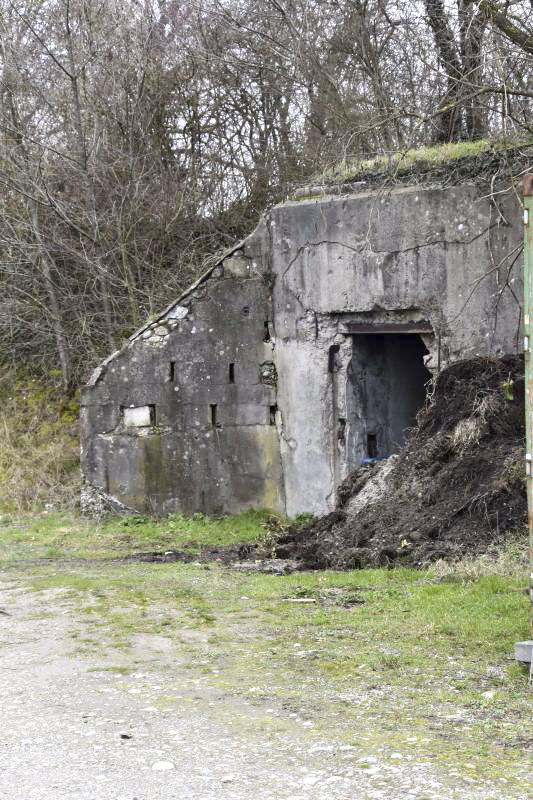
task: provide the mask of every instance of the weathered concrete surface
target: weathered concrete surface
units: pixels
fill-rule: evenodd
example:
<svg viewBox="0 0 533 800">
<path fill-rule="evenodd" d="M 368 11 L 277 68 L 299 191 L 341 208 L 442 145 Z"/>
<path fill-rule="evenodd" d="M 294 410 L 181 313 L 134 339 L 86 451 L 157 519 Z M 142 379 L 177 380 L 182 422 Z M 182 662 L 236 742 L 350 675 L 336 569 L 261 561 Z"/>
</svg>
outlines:
<svg viewBox="0 0 533 800">
<path fill-rule="evenodd" d="M 336 487 L 351 468 L 367 455 L 375 439 L 379 456 L 394 452 L 423 395 L 424 364 L 432 373 L 451 361 L 476 355 L 515 352 L 520 339 L 520 274 L 521 212 L 513 192 L 492 199 L 475 184 L 450 187 L 412 187 L 287 202 L 274 208 L 253 234 L 155 322 L 133 336 L 128 346 L 105 364 L 83 395 L 83 466 L 87 507 L 101 496 L 141 511 L 233 511 L 254 506 L 269 506 L 294 515 L 300 512 L 322 513 L 334 507 Z M 390 339 L 397 326 L 419 338 L 400 359 Z M 156 414 L 153 426 L 126 426 L 122 408 L 133 407 L 137 416 Z M 372 361 L 371 335 L 388 356 Z M 366 334 L 353 335 L 353 324 L 368 326 Z"/>
<path fill-rule="evenodd" d="M 272 384 L 272 344 L 264 341 L 270 311 L 267 287 L 260 275 L 251 249 L 246 253 L 240 250 L 228 257 L 193 291 L 165 312 L 164 316 L 136 334 L 130 343 L 97 371 L 82 397 L 82 467 L 86 483 L 83 499 L 85 507 L 98 506 L 99 493 L 133 510 L 164 512 L 176 511 L 216 513 L 254 507 L 280 507 L 281 480 L 278 440 L 275 424 L 275 388 Z M 142 424 L 148 407 L 151 411 L 151 424 Z M 141 425 L 129 424 L 133 418 L 141 421 Z"/>
<path fill-rule="evenodd" d="M 521 286 L 518 249 L 522 237 L 520 208 L 513 194 L 504 195 L 497 206 L 472 184 L 447 189 L 408 187 L 385 193 L 376 192 L 287 203 L 274 209 L 271 216 L 272 264 L 274 275 L 273 310 L 276 338 L 275 358 L 278 374 L 278 404 L 283 421 L 282 458 L 287 512 L 291 515 L 304 511 L 322 513 L 333 506 L 335 487 L 355 460 L 349 444 L 364 438 L 366 423 L 357 409 L 351 408 L 349 367 L 358 342 L 342 333 L 348 322 L 397 323 L 422 320 L 430 323 L 435 335 L 423 337 L 430 354 L 428 366 L 433 369 L 464 357 L 516 351 L 519 340 Z M 329 347 L 339 345 L 334 376 L 327 369 Z M 339 448 L 339 423 L 345 419 L 344 441 Z"/>
</svg>

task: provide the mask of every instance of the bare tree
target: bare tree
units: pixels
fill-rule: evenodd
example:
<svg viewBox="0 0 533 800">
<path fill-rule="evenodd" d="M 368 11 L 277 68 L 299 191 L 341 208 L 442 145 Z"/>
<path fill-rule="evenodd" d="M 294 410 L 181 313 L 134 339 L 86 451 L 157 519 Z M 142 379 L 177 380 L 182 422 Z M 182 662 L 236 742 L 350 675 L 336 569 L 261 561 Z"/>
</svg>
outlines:
<svg viewBox="0 0 533 800">
<path fill-rule="evenodd" d="M 0 342 L 17 364 L 22 358 L 61 370 L 66 385 L 74 385 L 86 369 L 198 274 L 209 255 L 250 231 L 262 209 L 285 194 L 288 186 L 335 164 L 342 157 L 363 158 L 432 142 L 529 132 L 533 81 L 531 5 L 525 0 L 511 2 L 460 0 L 455 4 L 429 0 L 211 0 L 0 0 L 0 287 Z"/>
</svg>

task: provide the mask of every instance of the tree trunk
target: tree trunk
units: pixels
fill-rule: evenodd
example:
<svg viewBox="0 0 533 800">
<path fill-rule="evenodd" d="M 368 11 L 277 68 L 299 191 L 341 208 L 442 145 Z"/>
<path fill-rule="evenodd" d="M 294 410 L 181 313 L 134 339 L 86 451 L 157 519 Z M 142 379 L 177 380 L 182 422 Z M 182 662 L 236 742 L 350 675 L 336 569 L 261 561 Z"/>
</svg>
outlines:
<svg viewBox="0 0 533 800">
<path fill-rule="evenodd" d="M 482 86 L 483 77 L 482 72 L 482 43 L 485 24 L 485 16 L 476 13 L 472 0 L 458 0 L 461 44 L 461 53 L 463 68 L 463 75 L 462 94 L 467 97 L 464 102 L 467 131 L 470 139 L 480 139 L 486 134 L 486 115 L 483 107 L 479 101 L 480 95 L 471 96 Z"/>
<path fill-rule="evenodd" d="M 39 265 L 43 278 L 50 305 L 50 315 L 51 323 L 54 334 L 65 388 L 70 388 L 71 378 L 71 372 L 70 357 L 67 339 L 64 329 L 60 307 L 60 303 L 52 276 L 50 256 L 42 239 L 37 204 L 32 200 L 30 210 L 32 227 L 39 252 L 39 258 L 35 263 Z"/>
<path fill-rule="evenodd" d="M 479 4 L 479 12 L 485 15 L 492 23 L 496 27 L 509 39 L 523 50 L 533 56 L 533 34 L 520 28 L 499 8 L 498 4 L 489 0 L 482 0 Z"/>
<path fill-rule="evenodd" d="M 432 30 L 440 62 L 443 66 L 447 77 L 447 91 L 439 103 L 439 111 L 438 124 L 435 138 L 437 142 L 444 142 L 453 141 L 461 138 L 462 130 L 461 83 L 463 75 L 462 66 L 457 52 L 456 45 L 444 6 L 443 0 L 424 0 L 426 12 L 429 24 Z"/>
</svg>

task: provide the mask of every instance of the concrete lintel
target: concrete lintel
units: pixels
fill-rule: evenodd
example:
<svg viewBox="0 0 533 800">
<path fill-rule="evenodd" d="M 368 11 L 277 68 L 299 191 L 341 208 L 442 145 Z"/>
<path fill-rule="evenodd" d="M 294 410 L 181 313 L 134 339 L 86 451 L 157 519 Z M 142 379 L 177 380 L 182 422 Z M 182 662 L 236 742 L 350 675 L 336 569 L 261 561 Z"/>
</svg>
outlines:
<svg viewBox="0 0 533 800">
<path fill-rule="evenodd" d="M 341 332 L 347 335 L 368 334 L 431 334 L 434 332 L 430 323 L 423 321 L 411 321 L 407 322 L 347 322 L 341 325 Z"/>
</svg>

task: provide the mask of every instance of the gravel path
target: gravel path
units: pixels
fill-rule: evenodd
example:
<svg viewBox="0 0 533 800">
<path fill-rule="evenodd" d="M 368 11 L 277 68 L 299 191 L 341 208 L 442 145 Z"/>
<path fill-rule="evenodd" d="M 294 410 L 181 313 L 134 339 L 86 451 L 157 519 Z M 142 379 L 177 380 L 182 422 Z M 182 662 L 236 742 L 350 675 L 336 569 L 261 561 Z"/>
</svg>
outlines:
<svg viewBox="0 0 533 800">
<path fill-rule="evenodd" d="M 339 742 L 297 722 L 291 714 L 240 697 L 209 686 L 200 666 L 186 663 L 168 652 L 164 637 L 148 637 L 143 654 L 131 653 L 133 671 L 126 675 L 107 670 L 95 656 L 76 653 L 71 635 L 79 623 L 75 611 L 60 601 L 57 592 L 27 592 L 16 580 L 0 582 L 0 607 L 10 612 L 0 615 L 0 798 L 7 800 L 254 800 L 353 800 L 416 798 L 420 800 L 465 800 L 519 797 L 505 792 L 505 785 L 478 785 L 459 775 L 437 775 L 435 765 L 411 757 L 407 751 L 395 754 L 371 753 Z"/>
</svg>

